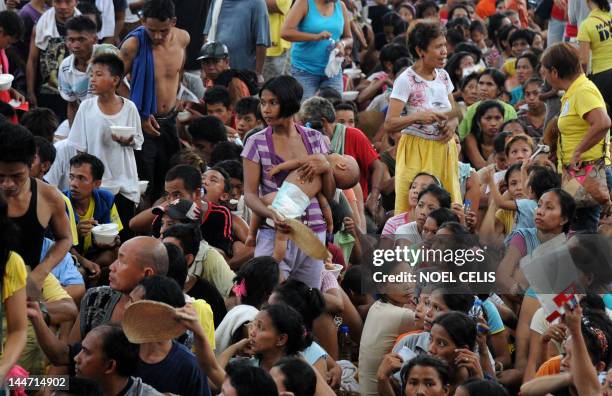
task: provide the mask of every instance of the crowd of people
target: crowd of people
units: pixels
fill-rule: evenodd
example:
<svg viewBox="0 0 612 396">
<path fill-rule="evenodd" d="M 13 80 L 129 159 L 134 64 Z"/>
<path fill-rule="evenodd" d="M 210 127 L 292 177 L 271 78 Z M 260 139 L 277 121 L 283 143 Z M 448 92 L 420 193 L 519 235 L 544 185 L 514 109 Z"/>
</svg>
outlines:
<svg viewBox="0 0 612 396">
<path fill-rule="evenodd" d="M 608 0 L 211 0 L 0 0 L 0 379 L 3 395 L 182 395 L 271 396 L 374 395 L 393 396 L 612 395 L 612 176 L 610 141 L 612 103 L 612 14 Z M 449 261 L 424 255 L 412 262 L 385 254 L 402 251 L 487 252 L 479 263 L 465 264 L 465 254 Z M 494 274 L 475 282 L 448 281 L 469 267 L 473 274 Z M 38 378 L 58 379 L 42 386 L 26 380 Z M 375 251 L 385 251 L 383 263 L 373 261 Z M 437 271 L 447 276 L 422 282 Z M 388 281 L 375 283 L 380 270 Z"/>
</svg>

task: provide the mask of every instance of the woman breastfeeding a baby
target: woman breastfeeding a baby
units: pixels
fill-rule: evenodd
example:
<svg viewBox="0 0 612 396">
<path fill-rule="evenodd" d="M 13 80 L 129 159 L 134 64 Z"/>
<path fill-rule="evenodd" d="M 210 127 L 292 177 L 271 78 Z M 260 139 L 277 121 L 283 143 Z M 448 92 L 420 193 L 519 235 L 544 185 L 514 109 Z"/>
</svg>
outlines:
<svg viewBox="0 0 612 396">
<path fill-rule="evenodd" d="M 286 234 L 291 231 L 285 219 L 296 218 L 304 222 L 324 245 L 327 225 L 322 209 L 328 210 L 327 202 L 333 198 L 337 186 L 358 182 L 358 173 L 355 181 L 342 178 L 355 164 L 343 157 L 329 155 L 329 144 L 321 133 L 294 123 L 293 117 L 299 110 L 303 89 L 293 77 L 281 76 L 269 80 L 262 89 L 260 95 L 261 113 L 269 127 L 251 136 L 247 141 L 242 152 L 245 184 L 245 199 L 256 218 L 250 229 L 257 230 L 254 256 L 273 255 L 277 233 Z M 279 264 L 282 279 L 291 278 L 299 280 L 314 288 L 320 288 L 323 261 L 308 256 L 289 240 L 284 255 Z M 266 220 L 260 226 L 257 218 Z M 277 194 L 271 206 L 273 193 Z"/>
</svg>

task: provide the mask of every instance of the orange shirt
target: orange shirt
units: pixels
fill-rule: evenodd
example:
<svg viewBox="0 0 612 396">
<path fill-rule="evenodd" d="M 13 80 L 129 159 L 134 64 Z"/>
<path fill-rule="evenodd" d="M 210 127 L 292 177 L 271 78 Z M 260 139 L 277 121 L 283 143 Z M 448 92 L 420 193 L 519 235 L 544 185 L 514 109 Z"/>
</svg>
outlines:
<svg viewBox="0 0 612 396">
<path fill-rule="evenodd" d="M 525 0 L 506 0 L 505 4 L 506 8 L 516 11 L 519 15 L 519 19 L 521 24 L 522 29 L 528 28 L 528 14 L 526 2 Z"/>
<path fill-rule="evenodd" d="M 485 19 L 495 14 L 496 10 L 496 4 L 495 0 L 480 0 L 475 9 L 476 14 L 480 17 L 480 18 Z"/>
<path fill-rule="evenodd" d="M 542 364 L 536 373 L 535 377 L 539 377 L 557 374 L 560 374 L 561 354 L 550 359 Z"/>
</svg>

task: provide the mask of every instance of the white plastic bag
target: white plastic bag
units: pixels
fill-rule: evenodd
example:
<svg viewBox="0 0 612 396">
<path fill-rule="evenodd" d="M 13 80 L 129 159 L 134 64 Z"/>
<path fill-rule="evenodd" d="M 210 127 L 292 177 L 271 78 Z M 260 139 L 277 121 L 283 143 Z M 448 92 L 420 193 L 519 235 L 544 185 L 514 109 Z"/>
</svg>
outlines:
<svg viewBox="0 0 612 396">
<path fill-rule="evenodd" d="M 343 59 L 342 57 L 338 55 L 340 51 L 335 47 L 330 53 L 327 65 L 325 69 L 325 73 L 328 78 L 331 78 L 335 76 L 340 72 Z"/>
</svg>

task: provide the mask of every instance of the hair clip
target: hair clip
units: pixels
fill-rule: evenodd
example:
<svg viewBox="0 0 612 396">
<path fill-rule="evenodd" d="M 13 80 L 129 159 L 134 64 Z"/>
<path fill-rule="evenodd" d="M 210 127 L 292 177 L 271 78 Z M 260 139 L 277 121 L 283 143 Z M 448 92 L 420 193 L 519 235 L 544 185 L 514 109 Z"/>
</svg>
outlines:
<svg viewBox="0 0 612 396">
<path fill-rule="evenodd" d="M 245 279 L 243 279 L 238 283 L 237 283 L 233 286 L 232 290 L 237 297 L 242 297 L 247 296 L 247 290 L 246 286 Z"/>
</svg>

